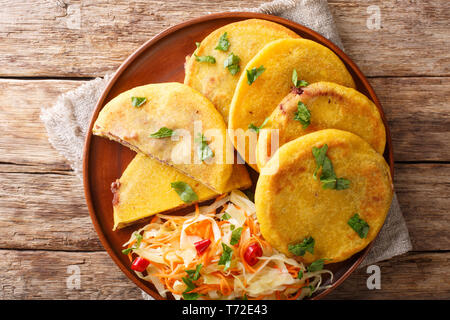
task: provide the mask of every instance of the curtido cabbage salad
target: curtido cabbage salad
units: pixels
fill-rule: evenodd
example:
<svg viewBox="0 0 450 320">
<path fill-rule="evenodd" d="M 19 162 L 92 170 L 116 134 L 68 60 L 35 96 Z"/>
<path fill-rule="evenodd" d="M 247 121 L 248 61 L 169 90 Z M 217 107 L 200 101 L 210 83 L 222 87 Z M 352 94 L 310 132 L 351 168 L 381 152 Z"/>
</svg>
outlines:
<svg viewBox="0 0 450 320">
<path fill-rule="evenodd" d="M 274 249 L 262 237 L 256 217 L 255 204 L 241 191 L 235 190 L 219 197 L 211 205 L 200 207 L 196 205 L 194 212 L 183 216 L 156 214 L 149 224 L 133 233 L 122 253 L 129 255 L 132 268 L 140 278 L 152 283 L 162 297 L 167 298 L 167 294 L 171 293 L 175 299 L 195 300 L 222 299 L 285 299 L 290 300 L 301 299 L 329 286 L 321 286 L 323 273 L 330 273 L 332 282 L 333 273 L 323 268 L 323 260 L 319 260 L 306 267 L 300 262 L 288 257 Z"/>
</svg>

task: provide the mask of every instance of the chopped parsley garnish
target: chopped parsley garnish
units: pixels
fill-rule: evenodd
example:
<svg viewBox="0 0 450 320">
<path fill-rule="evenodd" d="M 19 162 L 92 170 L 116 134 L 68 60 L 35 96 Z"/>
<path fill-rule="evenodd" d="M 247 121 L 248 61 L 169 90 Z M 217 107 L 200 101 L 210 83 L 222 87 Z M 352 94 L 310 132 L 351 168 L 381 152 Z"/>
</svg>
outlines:
<svg viewBox="0 0 450 320">
<path fill-rule="evenodd" d="M 198 280 L 200 276 L 200 269 L 202 268 L 202 264 L 198 264 L 195 270 L 185 270 L 185 271 L 188 275 L 188 277 L 182 277 L 182 281 L 186 284 L 186 288 L 182 295 L 185 300 L 197 300 L 200 294 L 196 293 L 190 293 L 190 291 L 194 290 L 197 286 L 192 282 Z"/>
<path fill-rule="evenodd" d="M 265 70 L 264 66 L 262 64 L 261 66 L 257 68 L 255 67 L 250 70 L 246 69 L 247 75 L 247 81 L 250 86 Z"/>
<path fill-rule="evenodd" d="M 136 240 L 135 244 L 132 247 L 122 250 L 123 255 L 124 254 L 129 254 L 132 250 L 137 249 L 138 249 L 143 238 L 144 237 L 140 234 L 136 232 L 134 232 L 134 233 Z"/>
<path fill-rule="evenodd" d="M 219 39 L 217 46 L 214 48 L 217 50 L 224 51 L 224 52 L 228 51 L 230 45 L 229 41 L 227 37 L 227 32 L 225 32 Z"/>
<path fill-rule="evenodd" d="M 183 202 L 188 203 L 198 200 L 198 196 L 188 184 L 182 181 L 171 182 L 171 187 L 175 190 Z"/>
<path fill-rule="evenodd" d="M 212 56 L 198 56 L 195 54 L 194 53 L 195 59 L 196 61 L 200 62 L 204 62 L 214 64 L 216 63 L 216 59 Z"/>
<path fill-rule="evenodd" d="M 239 61 L 240 63 L 240 58 L 236 55 L 233 54 L 235 53 L 230 53 L 230 54 L 224 62 L 224 67 L 227 68 L 232 75 L 236 75 L 240 70 Z"/>
<path fill-rule="evenodd" d="M 225 212 L 221 217 L 222 220 L 228 220 L 232 217 L 227 213 Z"/>
<path fill-rule="evenodd" d="M 295 87 L 301 87 L 308 86 L 308 82 L 304 80 L 300 80 L 298 79 L 298 75 L 296 69 L 294 69 L 292 75 L 292 81 Z"/>
<path fill-rule="evenodd" d="M 198 299 L 200 295 L 198 293 L 194 292 L 192 293 L 183 293 L 182 295 L 184 300 L 196 300 Z"/>
<path fill-rule="evenodd" d="M 303 271 L 301 270 L 299 270 L 297 277 L 298 279 L 302 279 L 303 277 Z"/>
<path fill-rule="evenodd" d="M 218 265 L 223 265 L 225 266 L 224 271 L 225 271 L 230 267 L 233 251 L 231 248 L 224 243 L 222 243 L 222 245 L 223 251 L 218 263 Z"/>
<path fill-rule="evenodd" d="M 161 127 L 158 131 L 150 135 L 150 137 L 155 138 L 162 138 L 171 137 L 174 133 L 174 131 L 173 130 L 166 127 Z"/>
<path fill-rule="evenodd" d="M 308 297 L 311 297 L 314 292 L 315 292 L 315 288 L 311 285 L 310 285 L 306 287 L 310 289 L 310 291 L 308 295 Z"/>
<path fill-rule="evenodd" d="M 311 114 L 309 110 L 303 102 L 299 101 L 298 103 L 297 110 L 294 115 L 294 120 L 298 121 L 303 125 L 303 129 L 306 129 L 310 124 L 310 122 Z"/>
<path fill-rule="evenodd" d="M 200 271 L 203 265 L 202 264 L 198 264 L 195 270 L 185 270 L 185 271 L 188 275 L 189 279 L 191 279 L 195 281 L 199 279 L 200 275 Z"/>
<path fill-rule="evenodd" d="M 336 181 L 336 185 L 335 189 L 337 190 L 341 190 L 348 189 L 350 185 L 350 181 L 346 179 L 342 178 L 337 178 Z"/>
<path fill-rule="evenodd" d="M 350 227 L 358 234 L 360 238 L 366 238 L 370 228 L 366 221 L 360 218 L 359 214 L 355 213 L 347 222 Z"/>
<path fill-rule="evenodd" d="M 291 253 L 297 256 L 304 256 L 306 252 L 310 252 L 312 254 L 314 253 L 314 249 L 315 241 L 311 236 L 309 237 L 304 239 L 301 243 L 293 244 L 289 244 L 288 249 Z"/>
<path fill-rule="evenodd" d="M 251 130 L 256 131 L 254 132 L 259 133 L 260 129 L 262 129 L 267 123 L 269 119 L 269 117 L 265 119 L 263 123 L 259 127 L 254 125 L 253 123 L 249 124 L 248 128 Z"/>
<path fill-rule="evenodd" d="M 322 172 L 320 178 L 321 183 L 322 181 L 322 189 L 331 189 L 342 190 L 350 188 L 350 181 L 344 178 L 337 178 L 332 164 L 330 159 L 329 159 L 326 154 L 328 147 L 326 143 L 322 148 L 313 147 L 312 150 L 313 155 L 316 161 L 316 168 L 313 174 L 314 179 L 317 179 L 317 174 L 318 170 L 322 167 Z"/>
<path fill-rule="evenodd" d="M 182 277 L 182 281 L 186 284 L 186 288 L 184 292 L 186 293 L 195 289 L 196 287 L 194 283 L 192 282 L 193 280 L 191 278 L 187 277 Z"/>
<path fill-rule="evenodd" d="M 314 179 L 317 179 L 317 174 L 318 170 L 322 167 L 325 159 L 328 148 L 327 144 L 326 144 L 321 148 L 313 147 L 312 150 L 313 156 L 315 157 L 316 163 L 316 168 L 313 175 Z"/>
<path fill-rule="evenodd" d="M 231 236 L 230 243 L 231 245 L 235 245 L 238 244 L 241 237 L 241 235 L 243 228 L 241 227 L 234 229 Z"/>
<path fill-rule="evenodd" d="M 315 261 L 308 266 L 307 269 L 308 272 L 313 272 L 318 271 L 323 269 L 324 263 L 327 260 L 331 260 L 329 259 L 319 259 Z"/>
<path fill-rule="evenodd" d="M 139 108 L 140 107 L 147 102 L 147 98 L 145 97 L 133 97 L 135 96 L 131 97 L 131 102 L 133 107 Z"/>
<path fill-rule="evenodd" d="M 197 144 L 197 154 L 200 160 L 203 161 L 209 158 L 210 158 L 214 157 L 214 153 L 211 149 L 207 143 L 206 137 L 202 134 L 199 133 L 197 139 L 196 137 L 195 141 Z"/>
</svg>

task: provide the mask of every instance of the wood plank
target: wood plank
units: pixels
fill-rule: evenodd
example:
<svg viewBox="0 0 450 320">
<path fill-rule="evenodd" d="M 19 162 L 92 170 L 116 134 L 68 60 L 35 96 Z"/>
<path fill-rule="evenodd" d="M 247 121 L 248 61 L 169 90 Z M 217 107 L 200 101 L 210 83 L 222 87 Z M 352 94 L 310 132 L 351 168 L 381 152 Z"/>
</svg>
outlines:
<svg viewBox="0 0 450 320">
<path fill-rule="evenodd" d="M 50 173 L 37 172 L 33 173 L 24 173 L 16 169 L 17 165 L 0 165 L 0 232 L 2 236 L 0 243 L 0 248 L 41 249 L 56 250 L 103 250 L 93 227 L 85 202 L 82 184 L 78 178 L 72 172 Z"/>
<path fill-rule="evenodd" d="M 28 249 L 67 250 L 75 251 L 80 250 L 90 251 L 103 249 L 92 226 L 85 203 L 82 185 L 73 172 L 51 173 L 40 172 L 28 173 L 17 169 L 18 165 L 0 165 L 0 235 L 0 248 Z M 450 164 L 397 164 L 395 184 L 398 196 L 412 239 L 414 250 L 418 251 L 439 250 L 450 250 L 450 237 L 448 231 L 450 224 L 450 217 L 447 212 L 450 205 Z"/>
<path fill-rule="evenodd" d="M 29 169 L 36 170 L 36 166 L 41 170 L 50 170 L 68 170 L 70 167 L 64 158 L 50 145 L 45 128 L 39 117 L 41 108 L 44 107 L 50 107 L 55 103 L 58 96 L 69 90 L 76 88 L 84 82 L 76 81 L 54 80 L 25 81 L 23 80 L 3 80 L 0 80 L 0 129 L 2 133 L 0 136 L 0 162 L 7 163 L 15 163 L 35 167 Z"/>
<path fill-rule="evenodd" d="M 394 144 L 394 156 L 397 161 L 450 161 L 450 130 L 450 113 L 446 111 L 449 103 L 450 78 L 430 78 L 414 77 L 412 78 L 375 78 L 370 80 L 382 103 L 388 119 Z M 84 83 L 84 81 L 50 80 L 20 80 L 0 79 L 0 128 L 3 133 L 0 137 L 0 162 L 22 164 L 36 167 L 29 170 L 66 170 L 70 168 L 65 159 L 48 143 L 46 131 L 39 117 L 41 107 L 50 107 L 56 100 L 57 96 Z"/>
<path fill-rule="evenodd" d="M 267 0 L 249 0 L 244 3 L 237 0 L 214 1 L 196 0 L 166 1 L 120 0 L 111 5 L 109 1 L 47 1 L 43 0 L 27 2 L 0 0 L 0 76 L 53 76 L 62 77 L 97 76 L 115 70 L 123 60 L 147 40 L 168 27 L 208 13 L 255 8 Z M 335 0 L 329 2 L 348 53 L 368 76 L 450 75 L 450 54 L 447 49 L 450 38 L 448 23 L 450 19 L 450 4 L 447 0 L 371 1 L 371 5 L 379 5 L 381 14 L 381 29 L 369 30 L 366 24 L 370 14 L 366 12 L 369 5 L 365 0 Z"/>
<path fill-rule="evenodd" d="M 450 153 L 450 115 L 448 111 L 450 86 L 449 78 L 431 77 L 412 77 L 410 78 L 375 78 L 370 80 L 380 100 L 388 120 L 394 147 L 394 160 L 399 161 L 450 161 Z"/>
<path fill-rule="evenodd" d="M 105 252 L 64 252 L 0 250 L 3 258 L 0 262 L 0 267 L 2 271 L 0 275 L 0 299 L 142 299 L 141 291 L 129 280 L 120 271 Z M 381 290 L 368 290 L 366 286 L 367 275 L 364 268 L 357 271 L 347 279 L 344 283 L 328 296 L 329 299 L 450 299 L 449 269 L 450 265 L 450 253 L 410 253 L 379 264 L 381 271 Z M 74 265 L 80 267 L 80 289 L 67 289 L 67 279 L 72 274 L 67 268 Z"/>
<path fill-rule="evenodd" d="M 404 217 L 408 227 L 414 250 L 428 251 L 429 250 L 450 250 L 450 217 L 449 213 L 450 203 L 450 165 L 446 164 L 397 164 L 395 167 L 395 188 Z"/>
<path fill-rule="evenodd" d="M 369 290 L 367 287 L 367 278 L 371 275 L 366 273 L 366 268 L 359 269 L 355 272 L 339 287 L 325 298 L 330 299 L 426 299 L 450 299 L 450 282 L 449 278 L 450 262 L 450 253 L 422 253 L 412 252 L 377 264 L 381 270 L 381 290 Z"/>
<path fill-rule="evenodd" d="M 450 34 L 448 30 L 448 22 L 450 18 L 450 2 L 445 0 L 434 1 L 418 0 L 399 1 L 395 0 L 383 1 L 379 0 L 375 1 L 358 0 L 342 1 L 330 0 L 330 8 L 333 14 L 347 53 L 358 65 L 366 76 L 379 76 L 430 75 L 439 76 L 450 75 L 450 55 L 447 49 L 450 43 Z M 377 6 L 380 11 L 380 19 L 381 25 L 379 30 L 374 29 L 369 30 L 367 22 L 373 11 L 367 11 L 369 6 Z"/>
<path fill-rule="evenodd" d="M 105 252 L 67 252 L 0 250 L 3 258 L 0 263 L 2 270 L 0 277 L 0 299 L 130 299 L 142 299 L 141 291 L 124 275 Z M 80 288 L 68 289 L 67 280 L 74 272 L 68 266 L 78 267 L 80 271 Z"/>
</svg>

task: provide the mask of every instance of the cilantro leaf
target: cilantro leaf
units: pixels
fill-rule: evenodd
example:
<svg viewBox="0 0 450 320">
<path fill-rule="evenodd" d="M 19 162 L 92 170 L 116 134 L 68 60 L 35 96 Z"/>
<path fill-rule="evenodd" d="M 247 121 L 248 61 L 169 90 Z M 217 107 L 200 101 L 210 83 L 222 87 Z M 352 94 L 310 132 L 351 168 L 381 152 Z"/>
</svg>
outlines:
<svg viewBox="0 0 450 320">
<path fill-rule="evenodd" d="M 221 217 L 222 220 L 228 220 L 232 217 L 227 213 L 225 212 Z"/>
<path fill-rule="evenodd" d="M 183 293 L 182 295 L 184 300 L 196 300 L 198 299 L 200 295 L 198 293 L 194 292 L 192 293 Z"/>
<path fill-rule="evenodd" d="M 137 97 L 133 96 L 132 98 L 131 96 L 131 102 L 133 107 L 139 108 L 140 107 L 147 102 L 147 98 L 145 97 Z"/>
<path fill-rule="evenodd" d="M 316 163 L 316 168 L 313 175 L 314 179 L 317 179 L 317 174 L 318 170 L 322 167 L 325 159 L 328 148 L 327 144 L 326 144 L 321 148 L 313 147 L 312 150 L 313 156 L 315 157 Z"/>
<path fill-rule="evenodd" d="M 195 54 L 194 53 L 195 59 L 196 61 L 200 62 L 204 62 L 214 64 L 216 63 L 216 59 L 212 56 L 198 56 Z"/>
<path fill-rule="evenodd" d="M 348 189 L 350 186 L 350 181 L 344 178 L 337 178 L 336 183 L 336 190 L 341 190 Z"/>
<path fill-rule="evenodd" d="M 360 218 L 359 214 L 355 213 L 348 221 L 348 225 L 358 234 L 360 238 L 366 238 L 370 228 L 366 221 Z"/>
<path fill-rule="evenodd" d="M 214 153 L 210 148 L 204 135 L 199 133 L 197 139 L 196 137 L 195 142 L 198 144 L 197 149 L 197 154 L 200 160 L 203 161 L 209 158 L 210 158 L 214 157 Z"/>
<path fill-rule="evenodd" d="M 305 129 L 310 125 L 310 121 L 311 115 L 310 111 L 307 107 L 303 102 L 299 101 L 298 103 L 297 110 L 294 115 L 294 120 L 298 121 L 303 125 L 303 129 Z"/>
<path fill-rule="evenodd" d="M 134 233 L 136 240 L 135 244 L 132 247 L 122 250 L 123 255 L 124 254 L 129 254 L 132 250 L 137 249 L 138 249 L 143 238 L 143 237 L 140 233 L 134 232 Z"/>
<path fill-rule="evenodd" d="M 196 287 L 194 283 L 193 284 L 192 279 L 186 277 L 182 277 L 182 281 L 186 284 L 186 288 L 184 292 L 187 293 L 190 291 L 194 290 Z"/>
<path fill-rule="evenodd" d="M 225 271 L 230 267 L 231 263 L 232 256 L 233 252 L 232 248 L 231 248 L 224 243 L 222 243 L 222 245 L 223 251 L 218 263 L 218 265 L 223 265 L 225 266 L 224 271 Z"/>
<path fill-rule="evenodd" d="M 163 138 L 170 137 L 174 135 L 174 131 L 173 130 L 166 127 L 162 127 L 156 132 L 151 134 L 150 137 L 155 138 Z"/>
<path fill-rule="evenodd" d="M 249 124 L 248 128 L 251 130 L 256 131 L 254 132 L 259 133 L 260 129 L 262 129 L 267 123 L 269 119 L 269 117 L 267 117 L 264 121 L 259 127 L 254 125 L 253 123 Z"/>
<path fill-rule="evenodd" d="M 324 263 L 327 260 L 332 260 L 330 259 L 319 259 L 315 261 L 308 266 L 307 269 L 308 272 L 313 272 L 318 271 L 323 269 Z"/>
<path fill-rule="evenodd" d="M 246 69 L 247 75 L 247 81 L 250 86 L 265 70 L 264 66 L 262 64 L 260 67 L 256 68 L 255 67 L 250 70 Z"/>
<path fill-rule="evenodd" d="M 308 297 L 311 297 L 314 292 L 315 292 L 315 288 L 311 285 L 310 285 L 305 288 L 309 288 L 310 290 L 309 295 L 308 293 Z"/>
<path fill-rule="evenodd" d="M 195 270 L 185 270 L 189 277 L 189 279 L 191 279 L 195 281 L 199 279 L 200 275 L 200 271 L 203 265 L 202 264 L 198 264 Z"/>
<path fill-rule="evenodd" d="M 322 167 L 322 172 L 320 178 L 321 183 L 322 181 L 322 189 L 329 189 L 342 190 L 350 188 L 350 181 L 344 178 L 337 178 L 331 161 L 326 154 L 328 147 L 326 144 L 321 148 L 312 147 L 312 151 L 313 155 L 316 161 L 316 168 L 313 174 L 313 178 L 317 180 L 317 174 L 318 170 Z"/>
<path fill-rule="evenodd" d="M 315 241 L 311 236 L 309 237 L 304 239 L 301 243 L 293 244 L 289 244 L 288 249 L 291 253 L 297 256 L 304 256 L 307 251 L 311 253 L 312 254 L 314 253 L 314 249 Z"/>
<path fill-rule="evenodd" d="M 176 181 L 171 183 L 171 187 L 175 190 L 180 197 L 183 202 L 188 203 L 198 200 L 198 196 L 188 184 L 182 181 Z"/>
<path fill-rule="evenodd" d="M 230 54 L 224 62 L 224 67 L 227 68 L 232 75 L 236 75 L 240 70 L 239 61 L 240 63 L 240 58 L 236 55 L 233 54 L 235 53 L 230 53 Z"/>
<path fill-rule="evenodd" d="M 214 48 L 217 50 L 224 51 L 224 52 L 228 51 L 230 45 L 229 41 L 227 37 L 227 32 L 225 32 L 219 39 L 219 41 L 216 47 Z"/>
<path fill-rule="evenodd" d="M 298 279 L 302 279 L 303 277 L 303 271 L 301 270 L 299 270 L 297 277 Z"/>
<path fill-rule="evenodd" d="M 292 82 L 296 88 L 301 87 L 308 86 L 308 82 L 304 80 L 300 80 L 298 79 L 298 75 L 296 69 L 294 69 L 292 75 Z"/>
<path fill-rule="evenodd" d="M 241 235 L 243 228 L 241 227 L 234 229 L 231 236 L 230 243 L 231 245 L 235 245 L 238 244 L 241 237 Z"/>
</svg>

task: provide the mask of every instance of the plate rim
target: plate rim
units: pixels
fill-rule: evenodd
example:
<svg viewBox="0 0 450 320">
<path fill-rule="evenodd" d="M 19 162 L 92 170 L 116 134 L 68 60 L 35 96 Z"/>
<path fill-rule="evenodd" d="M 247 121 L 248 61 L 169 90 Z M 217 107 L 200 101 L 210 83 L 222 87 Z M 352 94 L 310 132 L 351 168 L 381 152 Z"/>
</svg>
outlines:
<svg viewBox="0 0 450 320">
<path fill-rule="evenodd" d="M 261 19 L 275 22 L 294 29 L 300 30 L 305 33 L 320 41 L 331 50 L 352 69 L 368 92 L 371 100 L 376 104 L 385 127 L 387 154 L 392 180 L 394 179 L 394 162 L 392 141 L 389 126 L 382 105 L 370 83 L 356 64 L 336 45 L 315 31 L 307 27 L 297 23 L 280 17 L 267 14 L 250 12 L 222 12 L 205 15 L 185 21 L 179 24 L 170 27 L 162 31 L 147 41 L 125 59 L 125 60 L 115 72 L 108 82 L 96 104 L 91 117 L 83 148 L 83 183 L 85 198 L 89 213 L 96 232 L 102 245 L 108 254 L 123 273 L 136 285 L 142 290 L 157 300 L 167 300 L 154 291 L 140 281 L 134 273 L 119 260 L 109 242 L 106 238 L 101 227 L 93 205 L 90 186 L 89 167 L 90 145 L 93 134 L 92 133 L 93 126 L 101 109 L 103 108 L 105 100 L 111 89 L 117 80 L 131 63 L 140 56 L 140 54 L 155 44 L 161 39 L 179 30 L 189 26 L 212 20 L 217 20 L 230 18 L 247 19 Z M 372 247 L 379 234 L 374 239 L 362 252 L 360 256 L 343 274 L 337 281 L 332 283 L 330 288 L 324 290 L 311 298 L 311 300 L 318 300 L 323 298 L 342 284 L 356 269 L 362 262 Z"/>
</svg>

